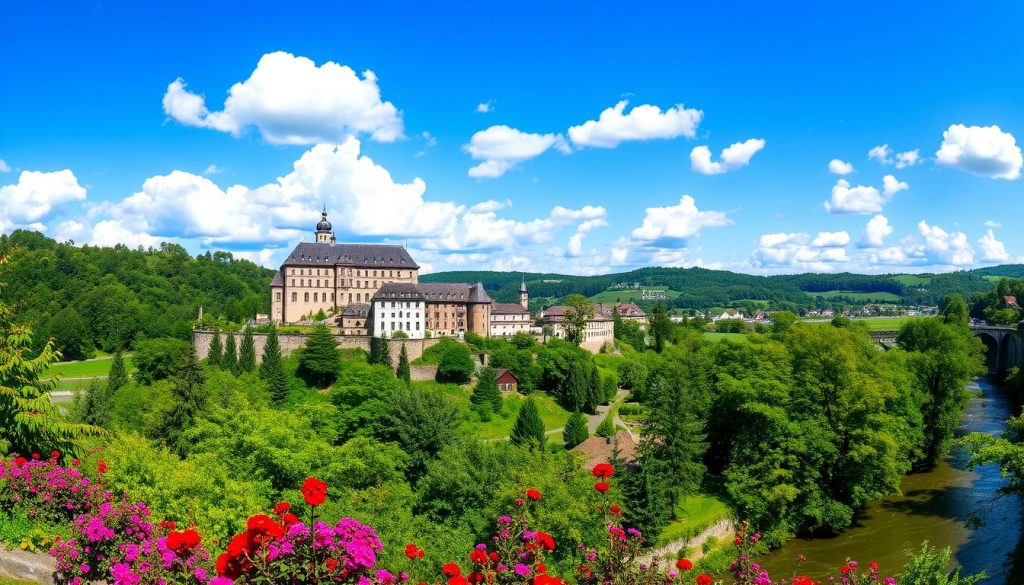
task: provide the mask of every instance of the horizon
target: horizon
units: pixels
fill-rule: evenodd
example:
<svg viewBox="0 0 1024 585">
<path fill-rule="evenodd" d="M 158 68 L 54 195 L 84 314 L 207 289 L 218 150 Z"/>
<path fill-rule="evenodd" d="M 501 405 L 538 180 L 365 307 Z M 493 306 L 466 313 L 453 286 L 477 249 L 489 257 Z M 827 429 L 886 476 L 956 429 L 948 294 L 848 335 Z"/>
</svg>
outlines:
<svg viewBox="0 0 1024 585">
<path fill-rule="evenodd" d="M 1024 13 L 1019 3 L 917 8 L 872 2 L 848 8 L 744 6 L 724 15 L 711 7 L 664 5 L 663 9 L 616 16 L 582 3 L 479 8 L 471 17 L 455 8 L 403 5 L 400 19 L 373 7 L 296 4 L 288 14 L 204 7 L 202 20 L 187 4 L 172 12 L 114 1 L 98 5 L 63 4 L 58 14 L 33 4 L 9 7 L 9 34 L 0 40 L 6 85 L 23 89 L 0 97 L 0 234 L 30 228 L 60 241 L 97 245 L 156 246 L 165 241 L 180 244 L 193 255 L 221 250 L 275 269 L 299 241 L 310 241 L 324 205 L 340 242 L 405 244 L 425 274 L 466 269 L 582 276 L 621 273 L 647 267 L 698 267 L 757 275 L 820 273 L 892 274 L 941 273 L 1024 262 L 1023 159 L 1017 138 L 1024 135 L 1024 38 L 1014 32 Z M 224 30 L 246 31 L 228 39 Z"/>
</svg>

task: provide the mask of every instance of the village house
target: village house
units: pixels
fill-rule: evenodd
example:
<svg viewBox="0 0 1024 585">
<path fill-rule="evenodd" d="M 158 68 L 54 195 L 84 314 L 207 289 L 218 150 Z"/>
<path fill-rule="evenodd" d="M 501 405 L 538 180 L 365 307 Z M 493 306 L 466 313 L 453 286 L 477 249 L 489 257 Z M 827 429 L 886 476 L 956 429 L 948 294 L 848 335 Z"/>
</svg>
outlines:
<svg viewBox="0 0 1024 585">
<path fill-rule="evenodd" d="M 619 459 L 628 464 L 635 462 L 637 451 L 637 442 L 628 431 L 620 430 L 611 437 L 591 436 L 571 450 L 582 455 L 585 469 L 591 469 L 599 463 L 610 463 L 617 451 Z"/>
<path fill-rule="evenodd" d="M 613 318 L 614 313 L 617 312 L 623 321 L 632 321 L 638 323 L 642 328 L 646 328 L 648 321 L 648 316 L 637 304 L 631 303 L 602 304 L 600 303 L 595 305 L 595 313 L 600 312 L 609 318 Z"/>
<path fill-rule="evenodd" d="M 712 316 L 711 321 L 714 323 L 722 320 L 731 319 L 741 319 L 741 320 L 746 318 L 745 314 L 737 309 L 730 308 L 725 310 L 721 313 Z"/>
<path fill-rule="evenodd" d="M 502 368 L 497 368 L 495 373 L 499 390 L 504 391 L 517 391 L 519 382 L 517 377 L 509 370 Z"/>
<path fill-rule="evenodd" d="M 529 298 L 524 279 L 519 290 L 519 303 L 501 303 L 493 302 L 491 308 L 490 337 L 511 337 L 520 332 L 531 333 L 531 316 L 529 312 Z"/>
<path fill-rule="evenodd" d="M 593 317 L 587 321 L 584 329 L 581 347 L 596 352 L 606 343 L 614 343 L 614 325 L 611 317 L 595 311 Z M 552 327 L 554 337 L 562 339 L 566 338 L 565 320 L 566 314 L 574 309 L 568 306 L 551 306 L 541 311 L 539 315 L 541 322 Z"/>
</svg>

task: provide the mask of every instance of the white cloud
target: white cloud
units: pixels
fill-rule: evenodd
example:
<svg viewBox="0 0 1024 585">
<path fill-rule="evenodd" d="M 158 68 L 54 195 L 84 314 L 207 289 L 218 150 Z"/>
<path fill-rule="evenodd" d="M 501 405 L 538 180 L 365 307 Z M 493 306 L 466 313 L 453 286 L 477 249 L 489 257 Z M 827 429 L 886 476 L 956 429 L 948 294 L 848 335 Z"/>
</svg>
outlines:
<svg viewBox="0 0 1024 585">
<path fill-rule="evenodd" d="M 907 183 L 899 181 L 892 175 L 886 175 L 883 179 L 883 189 L 881 193 L 876 187 L 859 185 L 853 188 L 846 179 L 839 179 L 833 187 L 830 200 L 824 204 L 827 211 L 834 214 L 861 214 L 880 213 L 887 202 L 898 192 L 910 188 Z"/>
<path fill-rule="evenodd" d="M 65 242 L 71 240 L 77 241 L 86 234 L 87 227 L 84 223 L 73 220 L 67 220 L 58 224 L 54 230 L 53 237 L 57 242 Z"/>
<path fill-rule="evenodd" d="M 604 225 L 607 212 L 604 207 L 588 205 L 578 209 L 571 209 L 557 206 L 552 209 L 547 217 L 524 221 L 498 217 L 493 206 L 488 206 L 487 202 L 476 211 L 470 209 L 460 217 L 456 232 L 452 238 L 439 242 L 433 242 L 428 245 L 455 250 L 499 250 L 506 251 L 518 246 L 551 242 L 558 230 L 575 225 L 578 235 L 582 229 L 583 236 L 592 229 Z"/>
<path fill-rule="evenodd" d="M 0 173 L 7 173 L 12 171 L 11 167 L 2 159 L 0 159 Z"/>
<path fill-rule="evenodd" d="M 135 232 L 123 225 L 119 220 L 105 220 L 99 222 L 93 227 L 90 241 L 91 245 L 109 247 L 122 244 L 131 248 L 140 247 L 156 247 L 165 240 L 148 234 Z"/>
<path fill-rule="evenodd" d="M 477 113 L 489 113 L 493 111 L 493 102 L 489 100 L 490 101 L 480 103 L 476 106 L 475 111 Z"/>
<path fill-rule="evenodd" d="M 504 125 L 496 125 L 475 133 L 471 138 L 470 143 L 464 146 L 464 150 L 470 154 L 473 159 L 485 161 L 469 169 L 468 176 L 475 178 L 494 178 L 499 177 L 519 163 L 538 156 L 552 147 L 567 154 L 569 148 L 561 134 L 538 134 L 526 133 Z"/>
<path fill-rule="evenodd" d="M 996 239 L 993 230 L 989 229 L 985 235 L 977 241 L 981 250 L 982 256 L 981 260 L 987 262 L 1006 262 L 1010 260 L 1010 256 L 1006 251 L 1004 243 Z"/>
<path fill-rule="evenodd" d="M 587 219 L 578 225 L 576 233 L 571 236 L 567 244 L 567 254 L 570 256 L 580 256 L 583 252 L 583 240 L 588 233 L 595 228 L 606 227 L 608 224 L 604 217 L 595 217 L 597 218 Z"/>
<path fill-rule="evenodd" d="M 647 208 L 642 225 L 631 232 L 633 240 L 657 247 L 677 248 L 685 246 L 686 239 L 699 235 L 702 229 L 709 227 L 719 227 L 733 224 L 722 211 L 702 211 L 697 208 L 694 198 L 689 195 L 683 195 L 677 205 Z"/>
<path fill-rule="evenodd" d="M 900 191 L 908 189 L 909 185 L 905 182 L 899 181 L 892 175 L 886 175 L 883 179 L 883 194 L 887 199 L 891 199 L 894 195 Z"/>
<path fill-rule="evenodd" d="M 59 207 L 72 202 L 81 201 L 86 198 L 86 190 L 81 186 L 71 170 L 66 169 L 54 172 L 22 171 L 16 184 L 0 187 L 0 233 L 13 228 L 24 227 L 43 231 L 47 228 L 43 222 Z"/>
<path fill-rule="evenodd" d="M 871 218 L 867 223 L 861 237 L 859 244 L 861 247 L 872 248 L 882 247 L 885 238 L 894 232 L 894 228 L 889 224 L 888 219 L 884 216 L 879 214 Z"/>
<path fill-rule="evenodd" d="M 899 169 L 912 166 L 923 163 L 924 159 L 920 157 L 919 149 L 914 149 L 910 151 L 902 152 L 896 154 L 896 168 Z"/>
<path fill-rule="evenodd" d="M 1004 225 L 1000 222 L 992 220 L 988 220 L 984 222 L 983 221 L 983 225 L 990 228 L 1000 228 Z"/>
<path fill-rule="evenodd" d="M 628 114 L 623 114 L 628 102 L 624 99 L 601 113 L 597 121 L 591 120 L 568 129 L 568 136 L 576 147 L 590 147 L 613 148 L 623 142 L 656 139 L 669 139 L 683 136 L 693 138 L 703 115 L 701 110 L 687 109 L 681 104 L 662 111 L 659 107 L 645 104 L 633 107 Z"/>
<path fill-rule="evenodd" d="M 691 166 L 694 171 L 704 174 L 718 174 L 732 171 L 747 165 L 754 154 L 764 148 L 766 140 L 753 138 L 740 143 L 735 143 L 723 150 L 720 157 L 720 162 L 711 161 L 712 155 L 710 149 L 706 146 L 698 146 L 692 149 L 690 154 Z"/>
<path fill-rule="evenodd" d="M 832 159 L 828 165 L 828 169 L 831 173 L 839 175 L 847 175 L 855 171 L 853 164 L 837 159 Z"/>
<path fill-rule="evenodd" d="M 214 175 L 222 173 L 224 169 L 219 167 L 215 164 L 210 164 L 203 172 L 204 175 Z"/>
<path fill-rule="evenodd" d="M 431 133 L 427 131 L 423 131 L 420 136 L 425 142 L 429 146 L 436 146 L 438 140 Z"/>
<path fill-rule="evenodd" d="M 996 125 L 987 127 L 975 126 L 968 127 L 961 124 L 953 124 L 943 134 L 943 142 L 936 154 L 936 163 L 948 166 L 977 175 L 997 179 L 1015 180 L 1019 177 L 1024 160 L 1021 150 L 1012 134 L 1003 131 Z"/>
<path fill-rule="evenodd" d="M 332 62 L 317 66 L 312 60 L 285 52 L 273 52 L 263 56 L 247 80 L 232 85 L 222 111 L 209 112 L 203 96 L 190 92 L 181 78 L 170 83 L 163 99 L 164 111 L 172 118 L 186 125 L 216 129 L 237 136 L 247 127 L 254 126 L 268 143 L 303 145 L 319 143 L 340 143 L 348 136 L 363 133 L 380 142 L 391 142 L 403 137 L 402 115 L 393 104 L 382 100 L 375 73 L 367 70 L 361 76 L 349 67 Z"/>
<path fill-rule="evenodd" d="M 880 164 L 887 165 L 892 163 L 891 152 L 888 144 L 879 145 L 872 148 L 868 151 L 868 155 L 869 160 L 877 160 Z"/>
<path fill-rule="evenodd" d="M 819 232 L 811 243 L 812 246 L 819 247 L 844 247 L 850 243 L 851 239 L 850 235 L 845 231 L 840 231 L 836 232 Z"/>
<path fill-rule="evenodd" d="M 970 246 L 966 235 L 961 232 L 947 232 L 938 226 L 930 226 L 923 220 L 918 223 L 919 232 L 924 239 L 924 247 L 917 248 L 911 247 L 911 253 L 923 258 L 930 263 L 961 266 L 973 264 L 974 260 L 973 250 Z"/>
</svg>

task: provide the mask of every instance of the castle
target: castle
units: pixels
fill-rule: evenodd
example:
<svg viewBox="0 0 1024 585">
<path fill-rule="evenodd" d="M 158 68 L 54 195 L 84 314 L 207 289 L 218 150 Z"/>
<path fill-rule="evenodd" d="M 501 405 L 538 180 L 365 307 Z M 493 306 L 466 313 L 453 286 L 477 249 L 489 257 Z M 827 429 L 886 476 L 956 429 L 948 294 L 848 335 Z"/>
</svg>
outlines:
<svg viewBox="0 0 1024 585">
<path fill-rule="evenodd" d="M 427 337 L 460 336 L 469 332 L 485 337 L 514 335 L 520 331 L 529 332 L 531 324 L 525 280 L 520 288 L 518 304 L 495 303 L 480 284 L 418 283 L 419 267 L 403 246 L 395 245 L 337 243 L 325 208 L 316 227 L 314 243 L 299 243 L 286 259 L 271 281 L 271 321 L 284 324 L 313 320 L 320 312 L 332 316 L 335 325 L 343 335 L 403 336 L 415 339 Z"/>
</svg>

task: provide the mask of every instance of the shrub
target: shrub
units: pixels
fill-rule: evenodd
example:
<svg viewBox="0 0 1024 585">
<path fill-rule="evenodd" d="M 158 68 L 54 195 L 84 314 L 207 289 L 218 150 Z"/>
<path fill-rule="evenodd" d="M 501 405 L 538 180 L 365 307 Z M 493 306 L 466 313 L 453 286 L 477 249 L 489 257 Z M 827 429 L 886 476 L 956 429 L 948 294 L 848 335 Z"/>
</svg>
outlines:
<svg viewBox="0 0 1024 585">
<path fill-rule="evenodd" d="M 446 346 L 440 357 L 436 379 L 440 382 L 462 384 L 468 382 L 475 369 L 475 363 L 468 349 L 465 345 L 457 343 L 446 344 Z"/>
<path fill-rule="evenodd" d="M 155 339 L 138 341 L 135 345 L 132 358 L 136 369 L 135 378 L 141 385 L 150 385 L 157 381 L 171 377 L 180 362 L 191 350 L 191 345 L 185 341 L 173 338 L 157 338 Z"/>
</svg>

